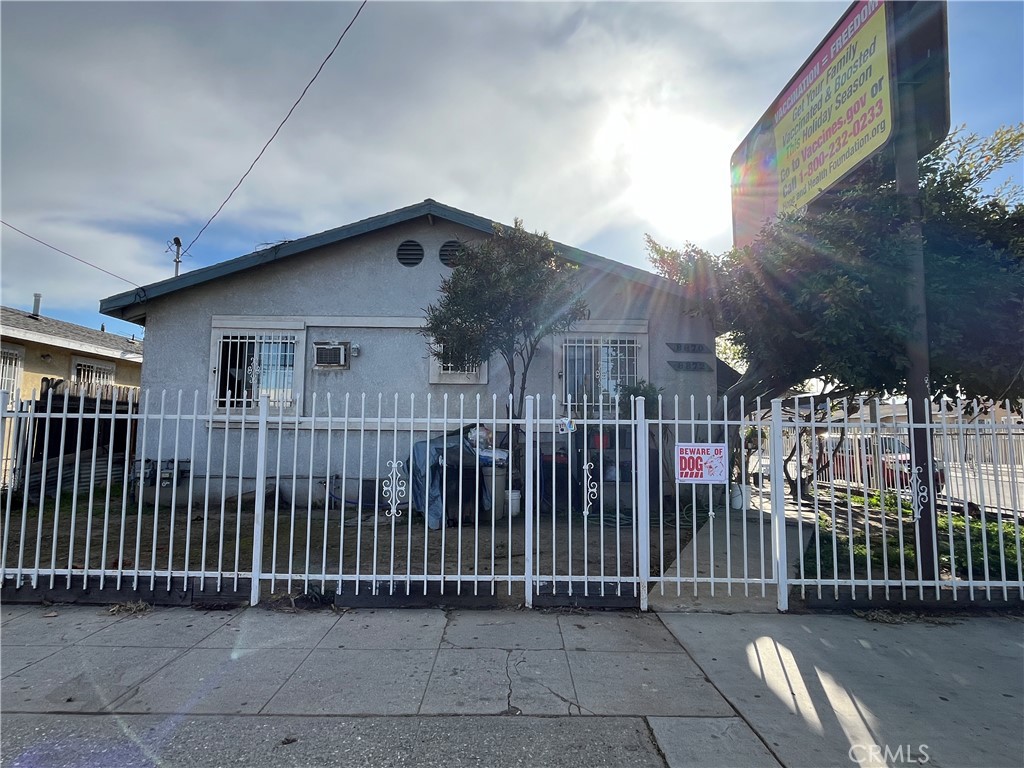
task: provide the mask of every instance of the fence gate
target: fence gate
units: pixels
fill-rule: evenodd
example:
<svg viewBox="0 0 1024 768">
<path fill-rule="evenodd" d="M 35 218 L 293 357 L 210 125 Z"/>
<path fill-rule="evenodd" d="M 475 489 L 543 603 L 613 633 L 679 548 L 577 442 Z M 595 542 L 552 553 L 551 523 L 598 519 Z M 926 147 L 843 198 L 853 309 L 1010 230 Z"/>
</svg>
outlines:
<svg viewBox="0 0 1024 768">
<path fill-rule="evenodd" d="M 527 404 L 527 434 L 532 436 L 527 511 L 532 523 L 531 541 L 533 604 L 547 605 L 639 606 L 646 598 L 650 553 L 647 495 L 646 434 L 627 413 L 625 419 L 607 402 L 569 404 L 569 411 L 580 414 L 578 418 L 566 418 L 560 400 L 533 398 Z"/>
</svg>

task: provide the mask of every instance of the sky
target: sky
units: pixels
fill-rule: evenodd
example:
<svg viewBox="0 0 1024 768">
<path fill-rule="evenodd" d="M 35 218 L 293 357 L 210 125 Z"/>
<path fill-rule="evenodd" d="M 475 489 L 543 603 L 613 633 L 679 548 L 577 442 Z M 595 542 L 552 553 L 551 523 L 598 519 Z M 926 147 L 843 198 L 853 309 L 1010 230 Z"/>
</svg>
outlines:
<svg viewBox="0 0 1024 768">
<path fill-rule="evenodd" d="M 391 2 L 371 0 L 259 163 L 184 259 L 183 272 L 249 253 L 262 245 L 312 234 L 431 198 L 502 223 L 521 217 L 530 231 L 645 269 L 644 234 L 673 247 L 690 241 L 718 253 L 732 244 L 728 163 L 731 153 L 848 6 L 847 2 L 596 2 Z M 358 3 L 181 2 L 1 2 L 0 7 L 0 211 L 3 221 L 111 274 L 87 266 L 0 226 L 0 298 L 3 304 L 30 310 L 35 292 L 42 293 L 42 314 L 118 333 L 143 335 L 143 328 L 99 315 L 100 299 L 174 275 L 172 238 L 190 243 L 252 162 L 352 19 Z M 953 1 L 949 3 L 951 122 L 981 134 L 1024 120 L 1024 2 Z"/>
</svg>

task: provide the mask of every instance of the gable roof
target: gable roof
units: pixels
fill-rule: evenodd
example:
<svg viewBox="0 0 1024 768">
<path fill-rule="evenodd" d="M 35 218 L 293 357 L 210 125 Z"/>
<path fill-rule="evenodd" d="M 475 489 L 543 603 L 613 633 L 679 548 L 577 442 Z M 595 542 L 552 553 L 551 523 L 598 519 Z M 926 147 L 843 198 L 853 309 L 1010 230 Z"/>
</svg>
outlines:
<svg viewBox="0 0 1024 768">
<path fill-rule="evenodd" d="M 143 341 L 129 339 L 120 335 L 92 329 L 87 327 L 9 307 L 1 306 L 0 311 L 0 327 L 4 339 L 45 344 L 91 355 L 138 362 L 142 361 Z"/>
<path fill-rule="evenodd" d="M 285 242 L 232 259 L 103 299 L 100 304 L 100 312 L 109 316 L 141 324 L 145 323 L 147 301 L 259 266 L 271 263 L 420 218 L 437 218 L 456 223 L 489 235 L 493 233 L 496 222 L 440 203 L 430 198 L 422 202 L 299 239 Z M 674 294 L 685 300 L 688 296 L 683 288 L 668 280 L 643 270 L 570 246 L 554 242 L 555 247 L 564 258 L 573 263 L 597 269 L 652 288 Z"/>
</svg>

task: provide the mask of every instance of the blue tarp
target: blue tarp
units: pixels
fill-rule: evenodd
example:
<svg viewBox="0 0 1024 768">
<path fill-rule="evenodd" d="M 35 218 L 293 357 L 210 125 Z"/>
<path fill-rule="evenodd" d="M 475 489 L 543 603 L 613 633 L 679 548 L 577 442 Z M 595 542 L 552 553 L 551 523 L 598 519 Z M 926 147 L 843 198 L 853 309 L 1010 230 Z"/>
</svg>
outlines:
<svg viewBox="0 0 1024 768">
<path fill-rule="evenodd" d="M 437 530 L 443 526 L 445 513 L 442 496 L 445 472 L 454 471 L 449 477 L 447 493 L 458 492 L 458 470 L 473 470 L 479 465 L 480 469 L 489 468 L 495 459 L 501 465 L 504 452 L 482 449 L 478 458 L 472 441 L 461 432 L 414 443 L 409 467 L 413 508 L 426 516 L 429 530 Z M 481 497 L 480 510 L 491 512 L 491 495 L 488 488 L 491 472 L 480 472 L 480 485 Z"/>
</svg>

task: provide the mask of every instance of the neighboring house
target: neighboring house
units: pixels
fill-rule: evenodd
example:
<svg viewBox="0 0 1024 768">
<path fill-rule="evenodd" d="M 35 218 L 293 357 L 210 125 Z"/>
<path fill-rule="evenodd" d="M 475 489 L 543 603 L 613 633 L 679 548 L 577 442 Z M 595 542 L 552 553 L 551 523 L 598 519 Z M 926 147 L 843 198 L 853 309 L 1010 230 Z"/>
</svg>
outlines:
<svg viewBox="0 0 1024 768">
<path fill-rule="evenodd" d="M 49 393 L 53 392 L 52 409 L 57 412 L 66 409 L 75 412 L 85 403 L 78 395 L 83 392 L 89 397 L 96 397 L 95 406 L 106 413 L 125 404 L 117 404 L 136 393 L 140 383 L 143 354 L 143 342 L 40 315 L 40 294 L 35 294 L 32 312 L 0 306 L 0 392 L 8 392 L 8 409 L 45 408 Z M 19 426 L 4 425 L 3 444 L 0 448 L 0 487 L 7 487 L 12 477 L 12 469 L 24 456 L 17 430 L 25 428 L 25 421 Z M 38 431 L 38 420 L 36 430 L 22 431 L 20 435 L 33 441 L 32 457 L 39 458 L 46 442 L 45 431 Z M 53 456 L 62 442 L 55 440 L 49 444 L 48 453 Z M 73 434 L 92 434 L 87 426 L 84 431 Z M 80 457 L 91 456 L 91 451 L 83 451 Z M 37 400 L 36 406 L 29 406 L 26 401 Z"/>
<path fill-rule="evenodd" d="M 256 252 L 102 300 L 101 313 L 146 327 L 146 357 L 141 385 L 152 391 L 199 393 L 201 402 L 212 402 L 215 411 L 252 405 L 259 395 L 268 394 L 272 408 L 312 416 L 314 392 L 318 394 L 317 415 L 325 413 L 326 393 L 411 394 L 508 396 L 507 370 L 498 356 L 473 371 L 450 371 L 429 355 L 427 340 L 419 334 L 426 305 L 436 300 L 440 281 L 449 271 L 459 242 L 489 237 L 494 229 L 490 220 L 428 200 L 424 202 Z M 561 410 L 569 399 L 614 395 L 620 386 L 644 379 L 661 388 L 667 399 L 680 395 L 680 414 L 688 414 L 691 394 L 696 398 L 696 412 L 706 414 L 707 398 L 717 396 L 713 329 L 680 286 L 643 270 L 557 243 L 561 256 L 579 266 L 579 279 L 591 315 L 568 333 L 546 339 L 529 372 L 528 391 L 548 398 L 555 392 Z"/>
<path fill-rule="evenodd" d="M 0 306 L 0 390 L 9 392 L 12 399 L 19 390 L 23 399 L 29 399 L 34 391 L 38 395 L 53 386 L 61 393 L 69 386 L 74 394 L 83 386 L 90 395 L 98 393 L 106 397 L 124 394 L 124 388 L 140 386 L 143 351 L 143 342 L 41 315 L 39 311 L 39 293 L 36 298 L 32 312 Z"/>
</svg>

